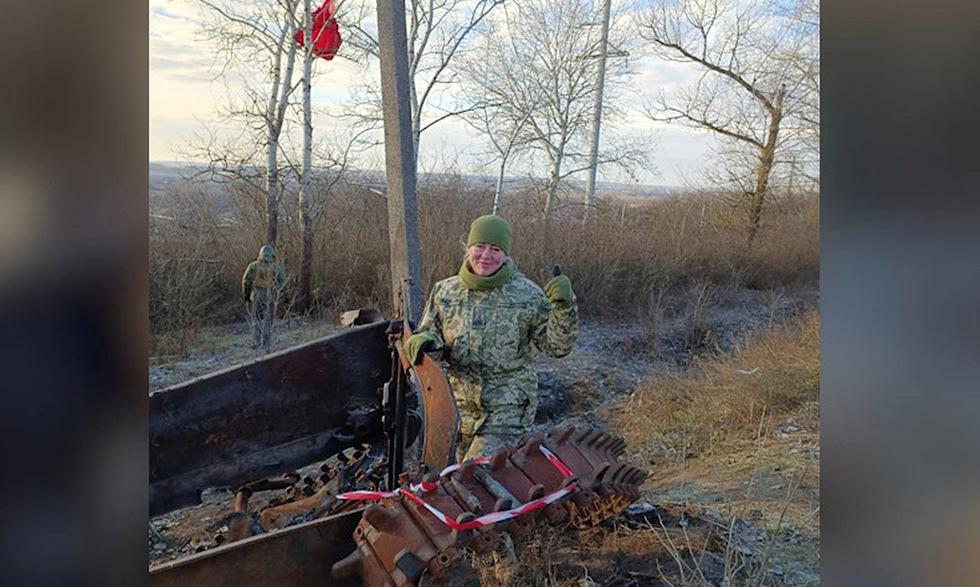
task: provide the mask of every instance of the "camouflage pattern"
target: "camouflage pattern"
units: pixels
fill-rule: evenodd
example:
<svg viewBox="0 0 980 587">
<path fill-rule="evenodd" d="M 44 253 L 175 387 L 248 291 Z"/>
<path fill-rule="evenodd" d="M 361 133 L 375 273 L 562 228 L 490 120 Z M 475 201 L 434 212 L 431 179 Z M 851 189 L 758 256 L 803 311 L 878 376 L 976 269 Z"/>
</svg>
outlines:
<svg viewBox="0 0 980 587">
<path fill-rule="evenodd" d="M 522 435 L 528 431 L 524 431 L 519 434 L 509 434 L 505 435 L 487 434 L 482 432 L 475 436 L 463 435 L 457 444 L 456 451 L 456 462 L 460 463 L 468 459 L 475 458 L 481 456 L 488 456 L 500 448 L 505 446 L 512 445 L 516 443 L 515 437 Z"/>
<path fill-rule="evenodd" d="M 500 287 L 488 290 L 470 290 L 464 286 L 458 275 L 438 282 L 430 293 L 417 333 L 427 332 L 436 336 L 443 347 L 435 354 L 449 363 L 447 374 L 459 409 L 464 444 L 468 437 L 477 437 L 463 454 L 486 451 L 487 440 L 477 440 L 480 436 L 495 437 L 508 442 L 531 431 L 537 406 L 537 375 L 533 365 L 533 347 L 550 356 L 563 357 L 571 351 L 577 332 L 577 303 L 573 295 L 570 303 L 553 305 L 538 286 L 518 272 L 509 257 L 505 262 L 510 265 L 512 277 Z"/>
<path fill-rule="evenodd" d="M 286 284 L 286 275 L 282 266 L 270 259 L 269 254 L 260 254 L 260 258 L 250 263 L 247 267 L 242 278 L 242 293 L 250 302 L 249 312 L 251 317 L 254 346 L 261 346 L 267 349 L 271 346 L 271 338 L 272 324 L 275 316 L 276 300 Z"/>
</svg>

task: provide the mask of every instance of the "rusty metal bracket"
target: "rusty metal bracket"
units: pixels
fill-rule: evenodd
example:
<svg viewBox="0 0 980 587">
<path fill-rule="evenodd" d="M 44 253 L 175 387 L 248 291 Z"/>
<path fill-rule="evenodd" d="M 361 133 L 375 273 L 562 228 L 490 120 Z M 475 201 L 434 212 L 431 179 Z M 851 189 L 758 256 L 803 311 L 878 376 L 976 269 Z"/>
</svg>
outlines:
<svg viewBox="0 0 980 587">
<path fill-rule="evenodd" d="M 411 334 L 411 329 L 407 326 L 403 332 L 402 339 L 395 342 L 402 367 L 410 373 L 410 378 L 417 391 L 423 413 L 422 446 L 421 462 L 430 470 L 438 471 L 455 462 L 456 443 L 460 429 L 460 418 L 448 379 L 437 363 L 424 353 L 421 362 L 417 365 L 412 365 L 405 352 L 403 344 Z"/>
</svg>

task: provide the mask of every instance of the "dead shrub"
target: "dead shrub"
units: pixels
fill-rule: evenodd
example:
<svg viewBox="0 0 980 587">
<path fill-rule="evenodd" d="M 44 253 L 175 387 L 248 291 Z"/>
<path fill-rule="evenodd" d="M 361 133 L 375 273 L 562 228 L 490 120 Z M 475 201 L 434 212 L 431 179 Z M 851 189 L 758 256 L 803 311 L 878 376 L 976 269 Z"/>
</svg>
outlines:
<svg viewBox="0 0 980 587">
<path fill-rule="evenodd" d="M 230 304 L 237 281 L 234 277 L 235 269 L 229 266 L 222 252 L 227 249 L 227 237 L 209 196 L 204 190 L 196 187 L 188 190 L 172 190 L 170 194 L 172 206 L 160 212 L 151 224 L 149 262 L 149 315 L 151 330 L 151 351 L 155 354 L 173 354 L 184 355 L 193 341 L 196 328 L 205 323 L 204 316 L 226 320 L 235 314 Z"/>
<path fill-rule="evenodd" d="M 817 279 L 819 267 L 817 198 L 787 199 L 769 207 L 765 223 L 751 252 L 746 248 L 744 231 L 731 217 L 731 209 L 718 198 L 692 195 L 661 198 L 599 199 L 595 213 L 583 225 L 580 207 L 563 206 L 549 222 L 543 218 L 536 190 L 530 188 L 509 193 L 500 212 L 514 227 L 513 255 L 519 269 L 536 283 L 545 284 L 555 263 L 572 279 L 582 315 L 651 321 L 651 335 L 660 328 L 670 298 L 692 294 L 688 324 L 691 337 L 699 336 L 698 329 L 718 287 L 748 285 L 764 289 Z M 151 326 L 153 334 L 241 319 L 240 278 L 245 266 L 253 259 L 266 237 L 264 192 L 253 187 L 235 184 L 207 188 L 187 183 L 167 193 L 168 205 L 179 212 L 180 219 L 155 223 L 151 230 Z M 391 307 L 387 202 L 384 196 L 354 182 L 339 182 L 330 193 L 318 194 L 312 266 L 312 314 L 323 318 L 351 308 L 372 307 L 390 315 Z M 492 188 L 481 186 L 469 187 L 459 176 L 431 177 L 419 184 L 418 199 L 422 286 L 425 295 L 436 281 L 455 274 L 464 255 L 463 245 L 470 221 L 492 209 Z M 301 243 L 295 186 L 286 185 L 281 201 L 277 254 L 291 280 L 280 306 L 280 315 L 289 315 L 300 262 Z"/>
<path fill-rule="evenodd" d="M 759 289 L 817 280 L 819 276 L 819 200 L 814 196 L 793 196 L 777 200 L 766 209 L 764 222 L 746 259 L 745 282 L 747 286 Z"/>
</svg>

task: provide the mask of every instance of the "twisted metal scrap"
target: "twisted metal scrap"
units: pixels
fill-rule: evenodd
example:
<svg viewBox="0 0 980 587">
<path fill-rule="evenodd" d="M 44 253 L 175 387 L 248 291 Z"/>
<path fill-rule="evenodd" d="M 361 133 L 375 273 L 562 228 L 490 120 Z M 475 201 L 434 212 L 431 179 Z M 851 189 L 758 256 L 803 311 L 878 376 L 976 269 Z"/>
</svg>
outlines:
<svg viewBox="0 0 980 587">
<path fill-rule="evenodd" d="M 524 440 L 517 449 L 503 448 L 494 453 L 485 468 L 468 459 L 455 471 L 443 477 L 431 471 L 422 478 L 424 489 L 416 496 L 460 525 L 490 512 L 510 510 L 574 484 L 574 489 L 565 497 L 541 509 L 509 520 L 465 530 L 454 530 L 427 509 L 401 492 L 368 507 L 354 532 L 355 550 L 332 567 L 333 576 L 338 579 L 360 575 L 366 587 L 415 586 L 424 573 L 433 582 L 449 586 L 478 584 L 475 575 L 461 555 L 463 548 L 482 554 L 495 548 L 504 531 L 518 541 L 532 535 L 536 523 L 569 524 L 580 527 L 591 526 L 616 515 L 639 497 L 639 486 L 647 476 L 647 472 L 617 461 L 626 444 L 618 436 L 586 426 L 566 424 Z M 542 454 L 541 445 L 552 452 L 572 474 L 566 477 Z"/>
</svg>

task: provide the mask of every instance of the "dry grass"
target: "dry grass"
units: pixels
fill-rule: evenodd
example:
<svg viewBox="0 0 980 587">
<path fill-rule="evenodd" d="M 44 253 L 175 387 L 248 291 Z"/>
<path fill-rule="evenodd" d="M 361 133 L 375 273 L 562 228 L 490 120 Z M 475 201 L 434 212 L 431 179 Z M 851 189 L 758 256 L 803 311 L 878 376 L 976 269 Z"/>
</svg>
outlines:
<svg viewBox="0 0 980 587">
<path fill-rule="evenodd" d="M 817 197 L 785 199 L 770 205 L 753 249 L 746 248 L 744 232 L 721 199 L 698 196 L 673 197 L 628 203 L 615 199 L 601 200 L 591 220 L 583 226 L 576 208 L 564 208 L 550 223 L 542 219 L 538 202 L 531 191 L 513 194 L 500 212 L 514 227 L 513 255 L 520 269 L 533 280 L 543 284 L 555 262 L 571 277 L 583 314 L 655 320 L 667 296 L 685 295 L 716 286 L 741 285 L 762 289 L 818 279 L 818 202 Z M 195 185 L 172 188 L 155 210 L 176 217 L 173 221 L 153 221 L 150 237 L 151 332 L 156 335 L 243 319 L 239 287 L 241 273 L 265 240 L 264 196 L 252 190 L 228 188 L 219 207 L 213 194 Z M 341 310 L 370 306 L 391 313 L 387 203 L 384 197 L 359 186 L 345 186 L 326 196 L 316 223 L 312 273 L 314 314 L 332 319 Z M 455 273 L 464 254 L 459 240 L 465 237 L 470 220 L 492 209 L 491 191 L 465 191 L 460 180 L 449 177 L 421 185 L 418 194 L 423 293 L 438 280 Z M 301 247 L 294 196 L 285 194 L 281 206 L 277 254 L 295 282 Z M 280 303 L 280 314 L 292 313 L 290 292 Z M 219 210 L 233 214 L 231 221 L 218 215 Z"/>
<path fill-rule="evenodd" d="M 630 587 L 682 585 L 704 587 L 717 584 L 718 574 L 725 574 L 725 569 L 709 569 L 710 561 L 724 560 L 726 548 L 725 529 L 714 528 L 695 516 L 684 517 L 684 523 L 679 523 L 683 509 L 666 506 L 660 510 L 662 519 L 656 523 L 641 523 L 616 520 L 598 527 L 576 528 L 539 525 L 533 537 L 516 545 L 516 552 L 521 563 L 508 581 L 496 574 L 490 555 L 477 556 L 474 565 L 484 587 L 598 587 L 604 585 Z M 740 570 L 733 564 L 726 576 L 733 578 Z"/>
<path fill-rule="evenodd" d="M 655 561 L 671 561 L 671 553 L 657 538 L 659 531 L 654 529 L 632 529 L 621 526 L 578 529 L 540 524 L 533 538 L 515 545 L 520 564 L 509 581 L 503 580 L 495 573 L 489 554 L 477 559 L 475 565 L 483 587 L 581 587 L 585 585 L 634 584 L 622 579 L 632 577 L 640 578 L 640 584 L 652 584 L 641 580 L 645 578 L 651 579 L 656 575 Z M 699 536 L 703 544 L 704 537 Z"/>
<path fill-rule="evenodd" d="M 698 357 L 684 375 L 665 375 L 647 382 L 622 404 L 610 410 L 613 427 L 626 438 L 629 449 L 624 458 L 652 471 L 643 489 L 653 504 L 702 504 L 740 521 L 748 520 L 764 532 L 755 543 L 750 561 L 727 547 L 713 552 L 724 554 L 724 575 L 731 585 L 779 585 L 784 578 L 808 585 L 819 583 L 819 314 L 813 309 L 790 322 L 749 334 L 730 354 Z M 687 576 L 673 584 L 712 585 L 697 575 L 699 568 L 684 561 L 684 555 L 700 549 L 669 537 L 670 527 L 651 528 L 660 546 L 669 549 L 677 571 Z M 785 577 L 774 576 L 775 568 L 787 573 Z"/>
<path fill-rule="evenodd" d="M 578 535 L 541 535 L 522 552 L 522 585 L 736 585 L 757 587 L 782 584 L 819 585 L 819 388 L 818 365 L 819 314 L 813 310 L 789 322 L 750 335 L 730 353 L 698 358 L 684 376 L 665 375 L 651 380 L 609 412 L 612 428 L 626 438 L 628 449 L 622 458 L 652 471 L 643 493 L 663 517 L 645 526 L 615 522 L 611 528 L 595 528 Z M 688 523 L 677 523 L 687 509 L 693 512 L 720 511 L 708 517 L 691 516 Z"/>
<path fill-rule="evenodd" d="M 169 211 L 175 219 L 172 223 L 151 223 L 149 261 L 149 316 L 151 328 L 151 354 L 183 354 L 195 343 L 200 326 L 230 320 L 242 304 L 232 305 L 243 297 L 237 292 L 246 262 L 240 266 L 232 260 L 243 253 L 236 244 L 239 239 L 229 231 L 223 230 L 208 193 L 197 186 L 181 190 L 171 190 L 169 196 L 173 207 Z"/>
<path fill-rule="evenodd" d="M 692 369 L 682 376 L 669 376 L 653 381 L 638 389 L 617 416 L 616 428 L 621 431 L 630 446 L 638 449 L 645 461 L 688 458 L 695 455 L 708 454 L 720 449 L 730 452 L 733 446 L 750 444 L 760 437 L 770 437 L 787 416 L 795 417 L 796 425 L 805 429 L 816 429 L 818 422 L 819 381 L 819 315 L 814 309 L 792 323 L 749 335 L 730 355 L 696 359 Z"/>
</svg>

